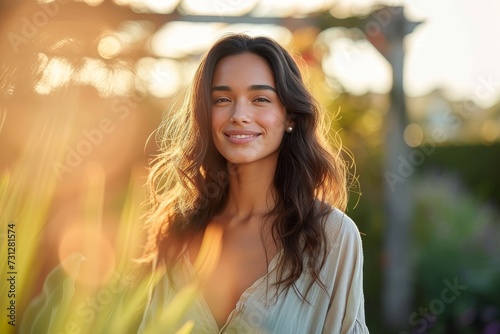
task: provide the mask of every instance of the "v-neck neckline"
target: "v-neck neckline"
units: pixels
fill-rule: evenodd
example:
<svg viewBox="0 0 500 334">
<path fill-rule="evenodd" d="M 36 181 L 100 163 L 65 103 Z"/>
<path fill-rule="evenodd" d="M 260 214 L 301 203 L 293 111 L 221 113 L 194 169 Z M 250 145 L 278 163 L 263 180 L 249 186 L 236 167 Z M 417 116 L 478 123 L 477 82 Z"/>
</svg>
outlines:
<svg viewBox="0 0 500 334">
<path fill-rule="evenodd" d="M 199 299 L 205 312 L 209 318 L 212 326 L 216 333 L 221 333 L 224 331 L 231 321 L 241 309 L 246 301 L 257 288 L 261 283 L 262 281 L 266 279 L 275 267 L 279 257 L 283 251 L 283 249 L 279 250 L 268 264 L 267 272 L 266 274 L 257 279 L 254 283 L 244 290 L 233 309 L 229 314 L 223 326 L 220 329 L 215 318 L 208 304 L 202 291 L 200 291 L 200 295 Z M 184 257 L 189 272 L 196 280 L 198 283 L 198 279 L 193 265 L 191 262 L 188 251 Z"/>
</svg>

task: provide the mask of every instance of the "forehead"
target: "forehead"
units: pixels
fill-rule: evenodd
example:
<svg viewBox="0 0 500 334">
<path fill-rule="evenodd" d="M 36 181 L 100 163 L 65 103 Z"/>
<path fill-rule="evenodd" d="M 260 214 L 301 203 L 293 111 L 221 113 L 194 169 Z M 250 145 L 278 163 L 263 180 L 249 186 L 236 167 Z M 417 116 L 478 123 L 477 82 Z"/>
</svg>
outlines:
<svg viewBox="0 0 500 334">
<path fill-rule="evenodd" d="M 274 74 L 265 59 L 253 53 L 245 53 L 224 57 L 218 62 L 215 68 L 212 83 L 212 85 L 223 85 L 254 84 L 272 84 L 274 87 Z"/>
</svg>

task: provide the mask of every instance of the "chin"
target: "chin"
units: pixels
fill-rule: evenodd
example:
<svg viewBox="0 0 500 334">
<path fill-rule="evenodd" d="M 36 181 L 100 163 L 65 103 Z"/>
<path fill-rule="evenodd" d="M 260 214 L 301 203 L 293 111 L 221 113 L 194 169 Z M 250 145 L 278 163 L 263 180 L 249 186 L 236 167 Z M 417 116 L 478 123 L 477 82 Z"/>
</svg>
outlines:
<svg viewBox="0 0 500 334">
<path fill-rule="evenodd" d="M 234 157 L 229 159 L 226 158 L 227 161 L 233 164 L 245 164 L 253 162 L 253 159 L 239 157 L 237 158 Z"/>
</svg>

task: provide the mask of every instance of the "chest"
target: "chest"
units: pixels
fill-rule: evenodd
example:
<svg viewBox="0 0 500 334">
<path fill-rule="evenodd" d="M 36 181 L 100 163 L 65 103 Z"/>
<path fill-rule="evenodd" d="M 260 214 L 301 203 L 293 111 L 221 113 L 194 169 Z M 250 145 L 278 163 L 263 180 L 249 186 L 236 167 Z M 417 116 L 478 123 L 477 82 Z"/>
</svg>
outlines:
<svg viewBox="0 0 500 334">
<path fill-rule="evenodd" d="M 211 272 L 202 284 L 202 292 L 205 301 L 220 329 L 227 320 L 232 310 L 234 310 L 238 301 L 244 292 L 258 281 L 264 278 L 268 271 L 268 265 L 276 253 L 276 247 L 271 247 L 263 240 L 259 231 L 246 230 L 238 231 L 231 231 L 225 234 L 222 240 L 222 245 L 220 255 L 218 261 Z M 194 246 L 190 251 L 190 257 L 195 256 L 197 250 Z M 265 284 L 265 281 L 260 283 Z"/>
</svg>

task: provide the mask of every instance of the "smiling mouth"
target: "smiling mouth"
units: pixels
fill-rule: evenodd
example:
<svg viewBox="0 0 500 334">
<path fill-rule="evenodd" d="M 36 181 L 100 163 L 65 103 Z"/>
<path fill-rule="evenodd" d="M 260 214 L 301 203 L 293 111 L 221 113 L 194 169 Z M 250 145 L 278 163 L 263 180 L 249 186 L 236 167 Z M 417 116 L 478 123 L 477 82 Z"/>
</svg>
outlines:
<svg viewBox="0 0 500 334">
<path fill-rule="evenodd" d="M 256 137 L 260 134 L 247 134 L 243 135 L 239 134 L 240 135 L 231 135 L 225 134 L 230 138 L 239 138 L 237 139 L 252 138 Z"/>
</svg>

